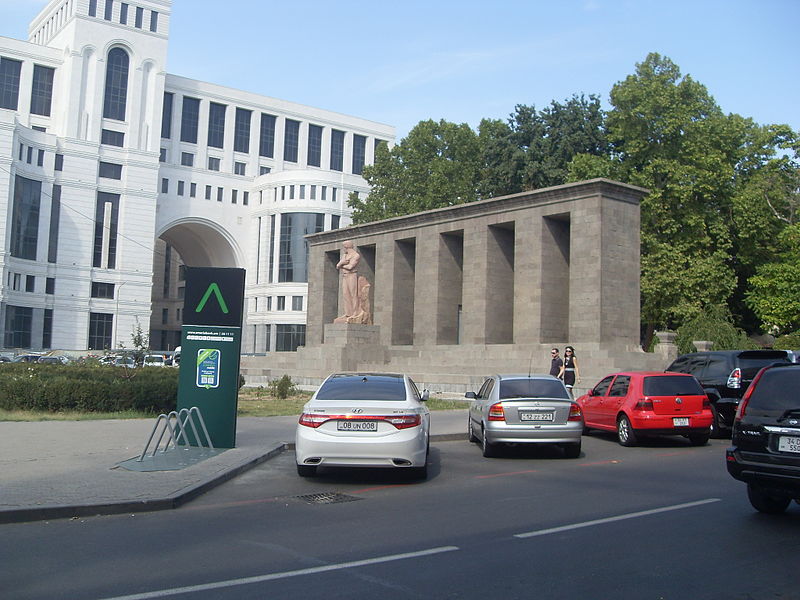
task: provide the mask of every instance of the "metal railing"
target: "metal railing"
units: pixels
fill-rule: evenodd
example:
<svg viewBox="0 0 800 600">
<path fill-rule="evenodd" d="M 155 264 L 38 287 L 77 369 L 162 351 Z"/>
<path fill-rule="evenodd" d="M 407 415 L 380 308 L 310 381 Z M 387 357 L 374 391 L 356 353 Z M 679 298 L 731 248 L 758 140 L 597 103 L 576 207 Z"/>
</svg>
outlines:
<svg viewBox="0 0 800 600">
<path fill-rule="evenodd" d="M 159 415 L 143 451 L 137 461 L 143 461 L 151 446 L 153 440 L 160 428 L 158 438 L 152 448 L 151 457 L 155 457 L 159 449 L 163 454 L 171 447 L 177 449 L 179 445 L 191 446 L 191 443 L 187 435 L 187 423 L 191 428 L 193 436 L 200 447 L 206 447 L 213 450 L 213 446 L 201 413 L 198 407 L 191 407 L 190 409 L 184 408 L 179 411 L 173 411 L 167 414 Z M 199 422 L 203 437 L 199 435 L 195 420 Z M 169 437 L 164 441 L 164 436 L 169 430 Z"/>
</svg>

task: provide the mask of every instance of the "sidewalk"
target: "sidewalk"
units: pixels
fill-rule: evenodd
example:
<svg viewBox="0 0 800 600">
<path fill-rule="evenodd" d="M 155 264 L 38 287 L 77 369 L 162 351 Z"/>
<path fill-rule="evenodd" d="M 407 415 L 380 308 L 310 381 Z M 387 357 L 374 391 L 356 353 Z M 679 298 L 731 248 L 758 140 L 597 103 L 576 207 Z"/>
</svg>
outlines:
<svg viewBox="0 0 800 600">
<path fill-rule="evenodd" d="M 297 416 L 260 418 L 252 417 L 238 418 L 236 447 L 181 470 L 140 472 L 117 467 L 119 463 L 140 455 L 155 423 L 155 419 L 141 420 L 11 422 L 0 422 L 0 523 L 18 522 L 106 514 L 160 510 L 175 508 L 285 450 L 293 443 Z M 465 438 L 466 410 L 431 411 L 431 442 Z"/>
</svg>

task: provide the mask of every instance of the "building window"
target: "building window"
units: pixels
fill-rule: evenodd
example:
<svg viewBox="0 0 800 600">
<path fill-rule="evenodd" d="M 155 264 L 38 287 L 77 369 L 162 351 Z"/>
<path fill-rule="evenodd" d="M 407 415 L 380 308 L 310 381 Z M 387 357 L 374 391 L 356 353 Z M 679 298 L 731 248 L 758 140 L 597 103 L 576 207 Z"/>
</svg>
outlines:
<svg viewBox="0 0 800 600">
<path fill-rule="evenodd" d="M 37 155 L 37 166 L 42 167 L 44 166 L 44 162 L 45 152 L 43 149 L 39 149 Z"/>
<path fill-rule="evenodd" d="M 114 297 L 115 284 L 111 283 L 97 282 L 92 282 L 91 287 L 91 298 L 108 299 L 113 299 Z"/>
<path fill-rule="evenodd" d="M 171 127 L 173 108 L 174 94 L 167 92 L 164 93 L 162 108 L 162 114 L 161 137 L 167 139 L 171 138 Z"/>
<path fill-rule="evenodd" d="M 343 171 L 344 143 L 344 139 L 345 133 L 337 130 L 332 130 L 331 135 L 331 145 L 330 170 Z"/>
<path fill-rule="evenodd" d="M 249 204 L 249 193 L 248 191 L 244 191 L 243 194 L 243 202 L 242 202 L 245 206 Z"/>
<path fill-rule="evenodd" d="M 271 172 L 271 168 L 266 166 L 260 166 L 259 173 L 259 175 L 263 175 L 268 174 Z"/>
<path fill-rule="evenodd" d="M 251 111 L 246 109 L 236 108 L 235 118 L 234 141 L 234 151 L 238 152 L 249 153 L 250 124 L 251 122 Z"/>
<path fill-rule="evenodd" d="M 240 175 L 244 176 L 246 173 L 246 164 L 243 162 L 235 162 L 234 165 L 234 172 L 236 175 Z"/>
<path fill-rule="evenodd" d="M 62 154 L 56 154 L 55 157 L 55 161 L 54 170 L 57 171 L 63 171 L 63 164 L 64 158 Z"/>
<path fill-rule="evenodd" d="M 285 296 L 277 296 L 277 310 L 280 311 L 284 311 L 285 309 Z"/>
<path fill-rule="evenodd" d="M 281 216 L 278 282 L 307 282 L 307 259 L 308 251 L 304 236 L 323 231 L 324 225 L 324 215 L 315 213 L 285 213 Z"/>
<path fill-rule="evenodd" d="M 292 296 L 292 310 L 295 311 L 302 311 L 303 309 L 303 296 Z"/>
<path fill-rule="evenodd" d="M 191 184 L 190 182 L 190 194 L 189 194 L 191 198 L 195 198 L 196 194 L 197 184 L 192 182 Z"/>
<path fill-rule="evenodd" d="M 106 75 L 103 117 L 121 121 L 125 121 L 129 66 L 129 57 L 126 51 L 120 48 L 112 48 L 108 54 Z"/>
<path fill-rule="evenodd" d="M 106 0 L 105 5 L 105 10 L 104 19 L 108 21 L 112 21 L 113 11 L 113 0 Z"/>
<path fill-rule="evenodd" d="M 31 338 L 33 314 L 33 309 L 29 307 L 20 307 L 7 304 L 6 308 L 5 329 L 4 344 L 6 348 L 30 348 L 31 344 Z"/>
<path fill-rule="evenodd" d="M 300 185 L 299 188 L 299 199 L 303 200 L 304 198 L 305 200 L 305 194 L 306 186 L 304 185 Z"/>
<path fill-rule="evenodd" d="M 323 128 L 317 125 L 309 125 L 308 142 L 308 150 L 307 165 L 321 167 L 321 152 Z"/>
<path fill-rule="evenodd" d="M 261 113 L 260 134 L 259 155 L 272 158 L 274 155 L 274 144 L 276 121 L 276 116 Z"/>
<path fill-rule="evenodd" d="M 223 199 L 224 191 L 223 187 L 218 187 L 217 190 L 217 201 L 222 203 Z"/>
<path fill-rule="evenodd" d="M 184 96 L 182 102 L 181 129 L 181 142 L 197 143 L 199 116 L 200 100 L 196 98 L 186 97 Z"/>
<path fill-rule="evenodd" d="M 284 325 L 278 324 L 276 327 L 276 351 L 296 351 L 299 346 L 305 346 L 306 329 L 306 325 Z"/>
<path fill-rule="evenodd" d="M 15 176 L 14 197 L 12 215 L 10 250 L 11 256 L 24 259 L 35 260 L 38 240 L 38 232 L 41 195 L 41 182 Z"/>
<path fill-rule="evenodd" d="M 34 293 L 35 291 L 35 281 L 36 279 L 34 275 L 26 275 L 26 284 L 25 291 L 29 293 Z"/>
<path fill-rule="evenodd" d="M 153 32 L 157 32 L 158 26 L 158 18 L 159 14 L 155 11 L 151 11 L 150 26 L 150 31 Z"/>
<path fill-rule="evenodd" d="M 127 3 L 121 3 L 120 8 L 120 13 L 119 20 L 120 24 L 127 25 L 127 21 L 128 5 Z"/>
<path fill-rule="evenodd" d="M 113 163 L 105 162 L 101 161 L 99 164 L 99 170 L 98 175 L 102 178 L 121 180 L 122 170 L 122 165 Z"/>
<path fill-rule="evenodd" d="M 0 108 L 5 109 L 17 110 L 18 106 L 19 88 L 20 83 L 21 61 L 0 57 Z"/>
<path fill-rule="evenodd" d="M 212 190 L 212 186 L 206 184 L 205 189 L 205 199 L 207 200 L 211 200 Z"/>
<path fill-rule="evenodd" d="M 232 188 L 231 199 L 232 204 L 237 204 L 238 192 L 238 190 Z"/>
<path fill-rule="evenodd" d="M 165 148 L 160 148 L 159 162 L 164 163 L 166 163 L 168 158 L 167 153 L 167 149 Z"/>
<path fill-rule="evenodd" d="M 27 158 L 26 162 L 29 164 L 32 164 L 33 156 L 33 147 L 28 146 L 30 147 L 27 147 Z"/>
<path fill-rule="evenodd" d="M 266 299 L 266 309 L 267 311 L 271 311 L 272 309 L 272 297 L 270 296 L 269 295 Z"/>
<path fill-rule="evenodd" d="M 220 159 L 215 157 L 209 157 L 208 160 L 208 169 L 212 171 L 219 171 L 220 169 Z"/>
<path fill-rule="evenodd" d="M 184 181 L 179 180 L 177 184 L 177 195 L 179 196 L 183 196 L 184 194 L 184 188 L 185 186 Z"/>
<path fill-rule="evenodd" d="M 112 130 L 102 129 L 101 136 L 101 144 L 122 147 L 124 146 L 124 133 Z"/>
<path fill-rule="evenodd" d="M 55 278 L 50 277 L 46 278 L 45 294 L 50 295 L 54 295 L 55 293 Z"/>
<path fill-rule="evenodd" d="M 169 192 L 169 179 L 167 178 L 162 178 L 161 181 L 161 193 L 166 194 Z"/>
<path fill-rule="evenodd" d="M 120 195 L 103 192 L 98 192 L 95 217 L 95 229 L 93 255 L 93 266 L 99 268 L 115 269 L 119 206 Z"/>
<path fill-rule="evenodd" d="M 194 153 L 182 152 L 181 157 L 181 165 L 184 166 L 192 167 L 194 163 Z"/>
<path fill-rule="evenodd" d="M 315 200 L 316 198 L 316 192 L 317 186 L 315 185 L 311 185 L 310 188 L 310 198 L 311 200 Z"/>
<path fill-rule="evenodd" d="M 141 29 L 143 24 L 143 18 L 144 10 L 141 6 L 136 8 L 135 23 L 135 27 Z"/>
<path fill-rule="evenodd" d="M 338 215 L 332 215 L 331 218 L 331 228 L 332 230 L 339 229 L 340 227 L 340 216 Z"/>
<path fill-rule="evenodd" d="M 52 345 L 53 314 L 53 309 L 44 309 L 42 339 L 42 349 L 50 349 Z"/>
<path fill-rule="evenodd" d="M 59 229 L 60 215 L 61 193 L 61 186 L 53 184 L 49 228 L 48 251 L 48 263 L 57 263 Z"/>
<path fill-rule="evenodd" d="M 284 149 L 284 160 L 290 162 L 298 162 L 299 135 L 299 130 L 300 122 L 289 119 L 285 119 L 285 126 Z"/>
<path fill-rule="evenodd" d="M 321 191 L 321 200 L 324 201 L 326 200 L 327 190 L 327 186 L 322 186 Z"/>
<path fill-rule="evenodd" d="M 168 324 L 168 320 L 169 310 L 168 308 L 162 308 L 162 319 L 161 317 L 162 324 Z"/>
<path fill-rule="evenodd" d="M 366 156 L 366 137 L 361 135 L 354 134 L 353 139 L 352 173 L 358 175 L 362 174 Z"/>
<path fill-rule="evenodd" d="M 52 100 L 53 84 L 55 69 L 38 65 L 34 65 L 30 112 L 37 115 L 50 116 Z"/>
<path fill-rule="evenodd" d="M 104 350 L 111 348 L 113 324 L 113 314 L 105 313 L 90 313 L 88 344 L 88 350 Z"/>
<path fill-rule="evenodd" d="M 225 117 L 226 105 L 211 102 L 209 108 L 208 133 L 208 146 L 218 148 L 223 148 L 224 142 Z"/>
<path fill-rule="evenodd" d="M 97 0 L 89 0 L 88 14 L 91 18 L 96 16 L 97 6 Z"/>
</svg>

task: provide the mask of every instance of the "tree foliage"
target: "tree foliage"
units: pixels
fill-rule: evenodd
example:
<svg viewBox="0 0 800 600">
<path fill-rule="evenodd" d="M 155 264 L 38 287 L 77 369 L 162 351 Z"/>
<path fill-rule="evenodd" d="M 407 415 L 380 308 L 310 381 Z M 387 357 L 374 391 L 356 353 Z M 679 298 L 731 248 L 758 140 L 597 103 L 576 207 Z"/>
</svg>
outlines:
<svg viewBox="0 0 800 600">
<path fill-rule="evenodd" d="M 677 328 L 676 344 L 680 353 L 696 352 L 693 341 L 710 341 L 714 343 L 713 349 L 717 350 L 738 349 L 756 349 L 757 345 L 749 339 L 744 331 L 736 327 L 733 323 L 731 314 L 725 307 L 721 306 L 708 305 L 695 315 Z"/>
</svg>

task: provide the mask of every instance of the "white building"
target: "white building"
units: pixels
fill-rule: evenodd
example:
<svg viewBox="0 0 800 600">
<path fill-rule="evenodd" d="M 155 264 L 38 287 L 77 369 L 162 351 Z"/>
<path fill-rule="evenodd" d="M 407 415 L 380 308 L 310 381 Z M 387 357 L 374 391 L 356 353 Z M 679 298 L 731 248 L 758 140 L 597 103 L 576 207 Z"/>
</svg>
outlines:
<svg viewBox="0 0 800 600">
<path fill-rule="evenodd" d="M 304 340 L 307 290 L 305 234 L 350 224 L 347 196 L 352 192 L 367 194 L 368 188 L 360 173 L 364 164 L 372 164 L 376 144 L 394 141 L 394 127 L 166 73 L 171 0 L 52 0 L 30 25 L 28 42 L 0 37 L 0 216 L 1 313 L 2 343 L 6 348 L 99 350 L 129 345 L 136 322 L 150 331 L 152 348 L 172 349 L 179 343 L 182 291 L 179 265 L 247 268 L 245 353 L 295 349 Z"/>
</svg>

